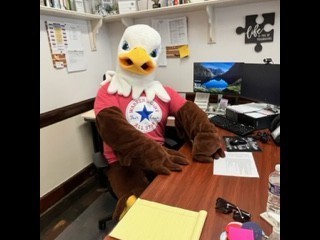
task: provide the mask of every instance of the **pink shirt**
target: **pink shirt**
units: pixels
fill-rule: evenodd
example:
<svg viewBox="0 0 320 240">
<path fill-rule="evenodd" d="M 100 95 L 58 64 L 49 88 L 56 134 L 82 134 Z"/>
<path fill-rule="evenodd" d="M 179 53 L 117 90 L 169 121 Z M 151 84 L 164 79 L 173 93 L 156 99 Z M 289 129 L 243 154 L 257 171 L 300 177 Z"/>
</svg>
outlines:
<svg viewBox="0 0 320 240">
<path fill-rule="evenodd" d="M 180 108 L 184 105 L 187 100 L 185 99 L 178 93 L 170 87 L 164 87 L 172 100 L 167 103 L 165 103 L 156 96 L 154 100 L 150 103 L 147 102 L 144 92 L 138 99 L 133 100 L 131 96 L 126 97 L 116 94 L 108 94 L 107 91 L 109 84 L 108 82 L 99 89 L 95 100 L 94 107 L 95 115 L 97 116 L 101 110 L 110 107 L 115 106 L 119 108 L 128 122 L 138 130 L 144 133 L 151 138 L 162 144 L 164 143 L 164 137 L 166 124 L 168 116 L 174 116 Z M 110 164 L 117 161 L 117 159 L 111 147 L 104 143 L 104 155 Z"/>
</svg>

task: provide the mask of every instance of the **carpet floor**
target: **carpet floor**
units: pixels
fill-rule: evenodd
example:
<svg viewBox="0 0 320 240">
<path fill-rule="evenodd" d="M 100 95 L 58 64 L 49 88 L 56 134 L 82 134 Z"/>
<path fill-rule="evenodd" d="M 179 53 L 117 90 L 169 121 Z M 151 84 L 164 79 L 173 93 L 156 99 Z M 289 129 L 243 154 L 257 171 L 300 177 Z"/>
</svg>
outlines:
<svg viewBox="0 0 320 240">
<path fill-rule="evenodd" d="M 99 219 L 101 219 L 112 213 L 114 209 L 116 204 L 116 200 L 107 192 L 105 192 L 92 203 L 87 209 L 66 228 L 62 233 L 57 236 L 56 240 L 68 240 L 72 239 L 83 240 L 103 240 L 106 235 L 110 232 L 115 225 L 114 221 L 108 221 L 106 225 L 106 230 L 100 230 L 98 226 Z"/>
</svg>

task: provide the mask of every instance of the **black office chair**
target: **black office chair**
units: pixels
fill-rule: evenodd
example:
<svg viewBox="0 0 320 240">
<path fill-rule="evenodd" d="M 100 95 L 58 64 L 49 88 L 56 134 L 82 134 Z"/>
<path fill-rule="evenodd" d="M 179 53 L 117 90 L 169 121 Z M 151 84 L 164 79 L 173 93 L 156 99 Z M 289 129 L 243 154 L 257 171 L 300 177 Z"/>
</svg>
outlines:
<svg viewBox="0 0 320 240">
<path fill-rule="evenodd" d="M 105 169 L 108 168 L 109 165 L 107 161 L 101 152 L 97 152 L 93 154 L 93 162 L 94 164 L 97 169 L 100 180 L 101 182 L 101 178 L 103 180 L 103 184 L 105 187 L 107 192 L 109 192 L 114 199 L 117 200 L 117 197 L 113 191 L 107 177 L 104 173 Z M 111 213 L 106 216 L 98 221 L 98 226 L 100 230 L 105 230 L 106 228 L 107 222 L 112 220 L 112 214 L 114 213 Z"/>
</svg>

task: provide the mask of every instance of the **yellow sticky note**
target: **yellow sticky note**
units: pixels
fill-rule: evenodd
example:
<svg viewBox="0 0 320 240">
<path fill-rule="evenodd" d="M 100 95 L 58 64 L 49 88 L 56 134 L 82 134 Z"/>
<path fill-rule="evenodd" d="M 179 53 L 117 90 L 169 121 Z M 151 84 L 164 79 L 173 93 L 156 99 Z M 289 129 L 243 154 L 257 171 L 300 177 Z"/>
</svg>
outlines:
<svg viewBox="0 0 320 240">
<path fill-rule="evenodd" d="M 177 50 L 179 50 L 180 58 L 182 58 L 186 57 L 190 55 L 190 53 L 188 45 L 184 45 L 182 46 Z"/>
</svg>

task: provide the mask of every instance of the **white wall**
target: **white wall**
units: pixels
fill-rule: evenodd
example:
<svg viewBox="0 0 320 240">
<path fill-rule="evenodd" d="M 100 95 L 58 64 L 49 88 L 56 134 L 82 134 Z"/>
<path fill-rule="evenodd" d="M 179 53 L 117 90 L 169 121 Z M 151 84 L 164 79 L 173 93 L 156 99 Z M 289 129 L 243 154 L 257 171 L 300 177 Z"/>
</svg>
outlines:
<svg viewBox="0 0 320 240">
<path fill-rule="evenodd" d="M 93 145 L 91 135 L 91 129 L 89 124 L 85 122 L 82 117 L 79 115 L 40 129 L 40 197 L 44 195 L 82 170 L 92 162 Z"/>
<path fill-rule="evenodd" d="M 86 21 L 40 16 L 40 113 L 45 112 L 94 97 L 101 81 L 102 75 L 107 70 L 115 70 L 117 45 L 126 27 L 119 22 L 104 24 L 97 35 L 97 52 L 91 52 Z M 181 59 L 168 59 L 168 66 L 159 68 L 157 76 L 159 80 L 181 92 L 192 92 L 193 61 L 240 61 L 254 63 L 261 63 L 264 58 L 271 57 L 275 63 L 280 63 L 280 5 L 279 1 L 272 2 L 252 4 L 221 8 L 215 8 L 215 22 L 216 44 L 207 44 L 207 16 L 205 11 L 190 12 L 182 15 L 169 15 L 165 17 L 188 16 L 189 45 L 191 54 L 189 58 Z M 40 129 L 40 196 L 44 195 L 80 171 L 92 162 L 91 158 L 93 151 L 89 126 L 79 115 L 64 121 Z M 87 71 L 67 74 L 66 69 L 58 70 L 53 68 L 48 41 L 44 24 L 44 20 L 55 20 L 81 24 L 81 29 L 83 33 L 83 41 L 88 66 Z M 262 52 L 258 53 L 254 51 L 255 44 L 244 44 L 244 36 L 235 34 L 235 29 L 239 26 L 245 26 L 245 15 L 266 13 L 269 12 L 276 12 L 276 18 L 274 26 L 274 42 L 262 44 L 263 48 Z M 151 25 L 151 18 L 137 19 L 136 23 L 145 23 Z"/>
<path fill-rule="evenodd" d="M 193 62 L 204 61 L 237 61 L 251 63 L 263 63 L 263 58 L 272 58 L 274 63 L 280 63 L 280 1 L 272 1 L 270 2 L 249 4 L 243 5 L 219 8 L 215 9 L 215 25 L 216 44 L 208 44 L 208 35 L 207 31 L 208 27 L 208 19 L 205 11 L 199 11 L 182 14 L 166 15 L 165 18 L 170 18 L 183 16 L 187 16 L 188 20 L 189 47 L 190 51 L 190 57 L 182 59 L 167 59 L 167 67 L 159 67 L 157 76 L 162 83 L 170 86 L 181 92 L 193 92 L 192 80 L 193 76 Z M 254 51 L 255 44 L 244 44 L 244 34 L 238 35 L 235 31 L 238 26 L 245 27 L 245 16 L 256 14 L 268 13 L 275 12 L 274 37 L 274 41 L 269 43 L 262 43 L 263 50 L 258 53 Z M 120 23 L 111 23 L 106 25 L 112 38 L 111 43 L 115 46 L 112 51 L 112 59 L 116 59 L 116 49 L 125 27 Z M 144 23 L 151 26 L 151 18 L 146 18 L 142 19 L 137 19 L 134 23 Z M 114 67 L 115 61 L 112 62 Z"/>
</svg>

